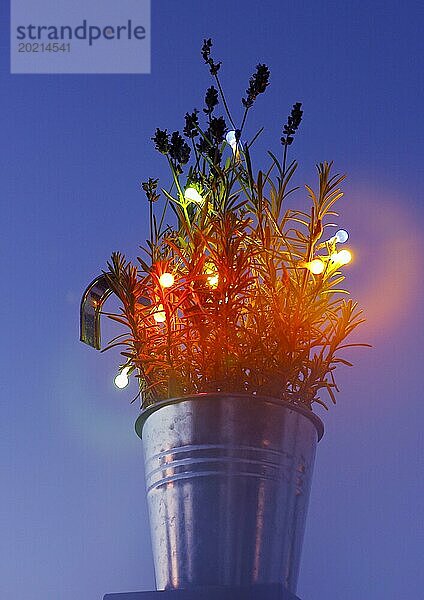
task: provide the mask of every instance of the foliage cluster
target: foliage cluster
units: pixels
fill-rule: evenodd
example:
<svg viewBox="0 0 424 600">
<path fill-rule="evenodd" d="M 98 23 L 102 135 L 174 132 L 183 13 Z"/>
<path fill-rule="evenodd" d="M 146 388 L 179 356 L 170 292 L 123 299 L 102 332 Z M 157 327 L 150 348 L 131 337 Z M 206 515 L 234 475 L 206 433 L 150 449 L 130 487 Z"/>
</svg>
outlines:
<svg viewBox="0 0 424 600">
<path fill-rule="evenodd" d="M 150 237 L 137 264 L 132 264 L 119 253 L 114 253 L 105 273 L 110 286 L 122 303 L 121 313 L 108 315 L 126 327 L 126 332 L 112 341 L 108 348 L 123 345 L 124 365 L 139 378 L 142 407 L 164 398 L 210 391 L 258 393 L 275 397 L 311 408 L 314 401 L 325 405 L 322 395 L 324 390 L 334 403 L 337 389 L 334 372 L 339 364 L 351 365 L 340 353 L 341 349 L 357 344 L 347 344 L 345 340 L 362 319 L 356 303 L 346 299 L 340 285 L 344 278 L 337 257 L 337 239 L 326 234 L 335 216 L 334 205 L 343 196 L 340 186 L 345 176 L 332 173 L 332 162 L 318 165 L 318 188 L 306 187 L 310 209 L 304 210 L 286 209 L 286 200 L 297 188 L 292 185 L 298 162 L 288 160 L 288 152 L 302 120 L 301 103 L 295 103 L 282 130 L 282 159 L 269 152 L 270 162 L 268 169 L 254 171 L 250 149 L 260 132 L 249 142 L 244 141 L 246 118 L 257 98 L 268 87 L 270 74 L 267 65 L 259 64 L 251 78 L 242 103 L 244 114 L 239 128 L 235 125 L 219 80 L 220 63 L 211 58 L 212 42 L 205 39 L 201 53 L 215 82 L 206 91 L 203 110 L 186 114 L 183 133 L 157 129 L 153 138 L 156 149 L 167 159 L 172 177 L 170 190 L 158 189 L 158 179 L 150 179 L 142 184 L 149 205 Z M 322 272 L 314 274 L 309 267 L 313 260 L 323 261 Z M 169 210 L 173 211 L 175 226 L 167 223 Z M 223 115 L 217 115 L 218 107 L 223 107 Z"/>
</svg>

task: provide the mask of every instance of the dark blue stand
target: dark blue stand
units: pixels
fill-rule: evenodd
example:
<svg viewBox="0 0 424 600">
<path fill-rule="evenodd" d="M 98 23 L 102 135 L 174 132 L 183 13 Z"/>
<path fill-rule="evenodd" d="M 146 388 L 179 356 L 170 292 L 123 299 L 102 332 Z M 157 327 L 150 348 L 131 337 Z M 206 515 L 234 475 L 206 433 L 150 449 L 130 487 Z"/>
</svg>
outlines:
<svg viewBox="0 0 424 600">
<path fill-rule="evenodd" d="M 195 589 L 185 590 L 154 591 L 150 592 L 137 592 L 106 594 L 103 600 L 300 600 L 298 597 L 288 592 L 279 584 L 269 584 L 267 585 L 257 585 L 245 587 L 216 586 L 210 587 L 199 587 Z"/>
</svg>

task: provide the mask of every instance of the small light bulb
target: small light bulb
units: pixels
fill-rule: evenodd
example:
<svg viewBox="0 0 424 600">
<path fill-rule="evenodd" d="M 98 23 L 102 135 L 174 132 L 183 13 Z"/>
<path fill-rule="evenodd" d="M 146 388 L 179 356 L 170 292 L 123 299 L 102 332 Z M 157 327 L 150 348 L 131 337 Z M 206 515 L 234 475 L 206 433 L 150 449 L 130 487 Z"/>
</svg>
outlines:
<svg viewBox="0 0 424 600">
<path fill-rule="evenodd" d="M 242 149 L 242 145 L 240 141 L 241 140 L 237 141 L 236 131 L 234 130 L 230 130 L 226 135 L 226 141 L 231 147 L 236 158 L 238 158 L 239 157 L 240 149 Z"/>
<path fill-rule="evenodd" d="M 350 251 L 346 250 L 343 250 L 338 253 L 338 261 L 341 265 L 345 265 L 351 262 L 352 259 L 352 255 Z"/>
<path fill-rule="evenodd" d="M 203 198 L 196 188 L 190 186 L 185 189 L 184 196 L 185 200 L 197 203 L 202 203 L 204 199 Z"/>
<path fill-rule="evenodd" d="M 344 230 L 338 230 L 335 235 L 334 237 L 336 242 L 340 243 L 344 243 L 348 240 L 349 236 L 348 232 Z"/>
<path fill-rule="evenodd" d="M 166 321 L 166 314 L 164 310 L 163 309 L 163 305 L 159 304 L 156 311 L 153 313 L 153 317 L 156 322 L 158 323 L 162 323 Z"/>
<path fill-rule="evenodd" d="M 114 380 L 115 385 L 120 389 L 124 389 L 129 384 L 129 380 L 128 377 L 121 375 L 117 375 Z"/>
<path fill-rule="evenodd" d="M 206 274 L 209 275 L 206 280 L 208 285 L 214 289 L 218 287 L 219 280 L 219 276 L 217 272 L 214 267 L 215 266 L 206 266 L 205 271 Z"/>
<path fill-rule="evenodd" d="M 129 382 L 128 372 L 130 368 L 126 367 L 122 369 L 122 370 L 114 379 L 114 383 L 119 389 L 123 389 L 128 386 Z"/>
<path fill-rule="evenodd" d="M 207 278 L 207 282 L 209 286 L 213 288 L 217 288 L 219 282 L 219 278 L 218 274 L 213 274 L 215 275 L 211 275 Z"/>
<path fill-rule="evenodd" d="M 226 142 L 233 147 L 237 144 L 236 134 L 235 130 L 230 130 L 226 135 Z"/>
<path fill-rule="evenodd" d="M 159 280 L 160 285 L 164 288 L 168 288 L 172 286 L 173 285 L 175 280 L 173 274 L 168 272 L 164 272 L 160 277 Z"/>
<path fill-rule="evenodd" d="M 314 259 L 306 265 L 310 272 L 316 275 L 317 275 L 321 274 L 324 270 L 325 266 L 321 259 Z"/>
</svg>

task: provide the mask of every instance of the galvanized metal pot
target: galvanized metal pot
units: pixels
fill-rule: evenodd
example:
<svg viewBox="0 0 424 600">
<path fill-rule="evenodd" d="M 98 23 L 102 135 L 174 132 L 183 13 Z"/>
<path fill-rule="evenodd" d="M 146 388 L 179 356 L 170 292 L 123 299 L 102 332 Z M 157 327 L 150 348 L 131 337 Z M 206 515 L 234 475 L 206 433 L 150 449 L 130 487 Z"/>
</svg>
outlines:
<svg viewBox="0 0 424 600">
<path fill-rule="evenodd" d="M 136 430 L 143 443 L 147 493 L 157 589 L 185 589 L 205 585 L 239 585 L 281 583 L 295 595 L 316 445 L 323 434 L 323 423 L 311 411 L 267 397 L 239 394 L 209 393 L 163 401 L 145 410 L 137 420 Z"/>
</svg>

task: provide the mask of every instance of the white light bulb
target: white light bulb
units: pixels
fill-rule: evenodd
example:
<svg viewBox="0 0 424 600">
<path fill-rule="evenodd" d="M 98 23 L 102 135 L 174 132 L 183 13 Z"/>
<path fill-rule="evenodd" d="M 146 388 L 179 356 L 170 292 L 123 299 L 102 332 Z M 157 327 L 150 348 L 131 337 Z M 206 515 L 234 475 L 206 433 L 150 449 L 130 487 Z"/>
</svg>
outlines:
<svg viewBox="0 0 424 600">
<path fill-rule="evenodd" d="M 166 288 L 172 287 L 174 283 L 174 275 L 171 273 L 165 272 L 160 276 L 159 281 L 161 287 Z"/>
<path fill-rule="evenodd" d="M 122 369 L 122 370 L 114 379 L 115 386 L 119 388 L 119 389 L 123 389 L 128 386 L 129 382 L 128 372 L 130 368 L 126 367 Z"/>
<path fill-rule="evenodd" d="M 240 152 L 240 149 L 242 149 L 242 145 L 240 140 L 237 141 L 236 131 L 234 130 L 230 130 L 226 135 L 226 141 L 231 147 L 235 156 L 238 157 Z"/>
<path fill-rule="evenodd" d="M 352 261 L 352 255 L 350 251 L 348 250 L 342 250 L 342 251 L 335 253 L 332 254 L 330 258 L 335 263 L 339 265 L 345 265 Z"/>
<path fill-rule="evenodd" d="M 352 261 L 352 255 L 350 251 L 346 250 L 343 250 L 338 253 L 338 263 L 339 261 L 341 265 L 345 265 Z"/>
<path fill-rule="evenodd" d="M 166 314 L 163 308 L 163 304 L 159 304 L 156 311 L 153 313 L 153 317 L 156 322 L 158 323 L 162 323 L 166 321 Z"/>
<path fill-rule="evenodd" d="M 348 232 L 344 230 L 338 230 L 335 235 L 335 241 L 339 243 L 344 243 L 348 240 L 349 236 Z"/>
<path fill-rule="evenodd" d="M 219 278 L 218 274 L 216 274 L 208 276 L 207 281 L 208 285 L 212 288 L 217 288 L 219 283 Z"/>
<path fill-rule="evenodd" d="M 185 200 L 197 203 L 202 203 L 204 199 L 203 198 L 196 188 L 192 187 L 188 187 L 185 189 L 184 196 Z"/>
<path fill-rule="evenodd" d="M 236 134 L 235 130 L 230 130 L 226 135 L 226 142 L 233 147 L 237 142 L 236 138 Z"/>
<path fill-rule="evenodd" d="M 212 265 L 207 265 L 205 269 L 205 273 L 208 275 L 207 279 L 207 283 L 211 288 L 215 289 L 218 287 L 219 281 L 219 276 L 214 266 Z"/>
<path fill-rule="evenodd" d="M 306 265 L 310 272 L 316 275 L 317 275 L 321 274 L 324 270 L 325 266 L 321 259 L 314 259 Z"/>
</svg>

